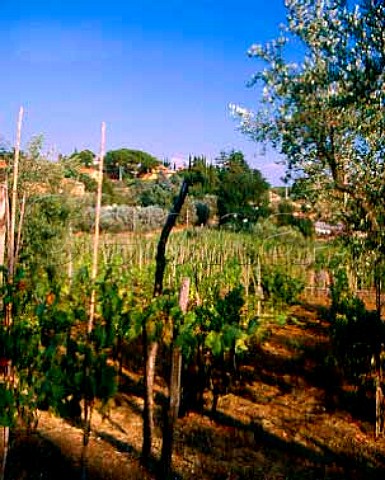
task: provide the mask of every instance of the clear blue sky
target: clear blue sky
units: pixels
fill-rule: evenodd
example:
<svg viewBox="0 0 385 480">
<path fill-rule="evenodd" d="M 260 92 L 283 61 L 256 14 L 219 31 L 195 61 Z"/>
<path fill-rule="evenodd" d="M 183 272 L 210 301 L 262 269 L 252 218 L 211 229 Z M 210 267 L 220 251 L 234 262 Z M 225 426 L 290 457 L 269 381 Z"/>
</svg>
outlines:
<svg viewBox="0 0 385 480">
<path fill-rule="evenodd" d="M 263 156 L 260 148 L 238 132 L 236 123 L 229 114 L 228 103 L 237 103 L 251 108 L 257 103 L 258 91 L 246 87 L 246 83 L 259 66 L 257 60 L 248 58 L 246 52 L 252 43 L 264 42 L 276 36 L 279 24 L 285 21 L 284 0 L 164 0 L 104 0 L 0 0 L 0 53 L 4 66 L 0 77 L 0 137 L 12 144 L 19 105 L 24 105 L 26 112 L 23 134 L 24 143 L 34 134 L 44 134 L 46 145 L 64 153 L 87 148 L 98 151 L 101 120 L 107 122 L 107 149 L 125 147 L 146 150 L 161 159 L 187 158 L 189 154 L 204 154 L 213 160 L 221 150 L 242 149 L 249 163 L 260 169 L 272 184 L 278 184 L 282 169 L 274 164 L 274 152 Z"/>
</svg>

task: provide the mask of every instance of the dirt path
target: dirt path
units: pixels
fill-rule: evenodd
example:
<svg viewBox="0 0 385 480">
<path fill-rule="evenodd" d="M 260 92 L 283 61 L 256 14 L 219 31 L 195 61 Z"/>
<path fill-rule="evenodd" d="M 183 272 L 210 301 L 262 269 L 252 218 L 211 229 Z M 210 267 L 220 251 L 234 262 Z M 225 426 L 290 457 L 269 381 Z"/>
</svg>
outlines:
<svg viewBox="0 0 385 480">
<path fill-rule="evenodd" d="M 326 323 L 320 320 L 315 308 L 295 307 L 285 326 L 267 325 L 265 339 L 250 355 L 247 364 L 242 367 L 242 380 L 234 392 L 220 398 L 217 415 L 213 416 L 208 412 L 204 415 L 190 414 L 179 421 L 176 436 L 175 477 L 180 479 L 225 480 L 257 479 L 266 480 L 356 480 L 385 479 L 385 440 L 374 441 L 373 425 L 353 417 L 341 403 L 338 388 L 341 380 L 328 363 L 330 348 Z M 118 394 L 108 420 L 97 414 L 94 419 L 90 458 L 90 480 L 153 479 L 153 475 L 142 468 L 138 460 L 141 444 L 141 387 L 139 377 L 130 373 L 127 392 Z M 12 451 L 7 480 L 31 479 L 79 479 L 79 461 L 81 449 L 81 431 L 43 412 L 37 433 L 29 437 L 19 437 Z M 160 452 L 160 429 L 154 450 Z"/>
</svg>

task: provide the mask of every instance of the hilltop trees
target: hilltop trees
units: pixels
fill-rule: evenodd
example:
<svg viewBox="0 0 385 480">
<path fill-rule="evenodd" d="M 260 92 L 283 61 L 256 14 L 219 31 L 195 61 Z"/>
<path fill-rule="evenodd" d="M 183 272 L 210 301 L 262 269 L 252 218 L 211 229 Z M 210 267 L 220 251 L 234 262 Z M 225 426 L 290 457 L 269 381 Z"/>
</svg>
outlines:
<svg viewBox="0 0 385 480">
<path fill-rule="evenodd" d="M 121 179 L 123 177 L 131 178 L 140 173 L 146 173 L 161 163 L 153 156 L 148 153 L 142 151 L 123 148 L 120 149 L 108 151 L 105 158 L 106 169 L 109 176 Z"/>
<path fill-rule="evenodd" d="M 96 158 L 96 154 L 90 150 L 86 149 L 79 152 L 75 151 L 70 157 L 70 159 L 76 159 L 78 162 L 86 167 L 91 167 L 95 164 Z"/>
<path fill-rule="evenodd" d="M 205 196 L 214 195 L 217 200 L 217 212 L 220 224 L 255 221 L 261 215 L 267 212 L 267 193 L 269 186 L 259 170 L 251 168 L 246 161 L 242 152 L 233 150 L 229 152 L 222 152 L 214 164 L 208 163 L 205 157 L 193 157 L 190 161 L 190 170 L 184 174 L 192 177 L 194 184 L 191 190 L 191 195 L 204 201 Z M 197 202 L 197 216 L 204 216 L 203 207 L 204 203 Z"/>
<path fill-rule="evenodd" d="M 216 192 L 218 196 L 218 213 L 221 224 L 235 218 L 248 221 L 257 219 L 266 209 L 267 203 L 267 192 L 269 185 L 258 170 L 250 168 L 247 163 L 242 152 L 238 151 L 232 151 L 229 153 L 222 153 L 219 159 L 218 176 L 218 186 Z"/>
</svg>

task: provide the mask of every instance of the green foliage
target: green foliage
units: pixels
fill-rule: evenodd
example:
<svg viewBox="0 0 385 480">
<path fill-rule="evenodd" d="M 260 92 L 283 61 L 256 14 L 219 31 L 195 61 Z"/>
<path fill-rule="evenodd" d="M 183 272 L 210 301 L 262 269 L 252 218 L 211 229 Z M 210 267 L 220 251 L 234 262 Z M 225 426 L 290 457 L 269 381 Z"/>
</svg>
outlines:
<svg viewBox="0 0 385 480">
<path fill-rule="evenodd" d="M 267 196 L 268 184 L 259 171 L 250 168 L 244 158 L 242 152 L 237 151 L 233 151 L 228 154 L 223 152 L 219 160 L 219 167 L 218 171 L 219 183 L 217 191 L 218 203 L 218 212 L 220 224 L 237 221 L 241 226 L 244 219 L 250 222 L 255 222 L 258 218 L 266 205 L 267 201 Z"/>
<path fill-rule="evenodd" d="M 53 272 L 57 267 L 60 262 L 60 258 L 64 258 L 66 251 L 63 247 L 64 238 L 66 237 L 73 211 L 73 206 L 66 197 L 59 195 L 49 195 L 45 196 L 35 196 L 29 201 L 26 211 L 23 233 L 21 251 L 21 261 L 31 274 L 37 277 L 45 271 L 52 276 Z"/>
<path fill-rule="evenodd" d="M 95 153 L 90 150 L 86 149 L 79 152 L 75 151 L 71 154 L 69 158 L 70 160 L 74 160 L 78 162 L 86 167 L 90 167 L 94 166 L 96 158 L 96 157 Z"/>
<path fill-rule="evenodd" d="M 298 217 L 294 215 L 295 211 L 293 204 L 287 201 L 279 202 L 278 208 L 278 212 L 275 214 L 277 223 L 280 226 L 291 226 L 298 229 L 304 237 L 310 237 L 310 238 L 314 236 L 314 228 L 312 220 L 305 218 Z"/>
<path fill-rule="evenodd" d="M 104 232 L 116 233 L 125 231 L 136 232 L 148 232 L 153 231 L 162 227 L 166 218 L 167 212 L 161 208 L 156 206 L 142 207 L 133 207 L 122 205 L 116 205 L 112 206 L 104 206 L 101 208 L 100 229 Z M 94 208 L 87 207 L 82 214 L 76 218 L 76 222 L 74 228 L 81 231 L 90 232 L 94 230 L 95 212 Z"/>
<path fill-rule="evenodd" d="M 295 218 L 295 220 L 293 226 L 295 226 L 302 234 L 305 238 L 310 238 L 314 237 L 314 226 L 312 220 L 311 220 L 307 218 Z"/>
<path fill-rule="evenodd" d="M 262 285 L 264 293 L 273 304 L 282 304 L 291 305 L 297 302 L 304 288 L 304 283 L 299 279 L 292 277 L 286 273 L 276 269 L 269 268 L 265 268 L 262 275 Z"/>
<path fill-rule="evenodd" d="M 225 267 L 223 273 L 202 284 L 201 289 L 205 291 L 204 302 L 196 307 L 193 316 L 189 317 L 190 323 L 184 325 L 180 332 L 186 345 L 184 352 L 191 357 L 199 345 L 203 346 L 215 356 L 219 356 L 233 348 L 240 352 L 247 348 L 245 342 L 249 334 L 249 324 L 251 320 L 244 308 L 246 302 L 244 287 L 239 283 L 240 273 L 239 265 L 230 261 Z M 187 337 L 192 334 L 192 338 Z"/>
<path fill-rule="evenodd" d="M 381 345 L 385 340 L 385 327 L 383 322 L 375 312 L 367 311 L 363 302 L 358 297 L 350 296 L 341 299 L 338 303 L 334 303 L 334 307 L 331 311 L 331 331 L 335 350 L 335 354 L 339 363 L 348 379 L 353 380 L 356 385 L 360 385 L 362 380 L 363 375 L 367 374 L 371 367 L 371 359 L 373 355 L 379 355 L 381 350 Z"/>
<path fill-rule="evenodd" d="M 233 372 L 232 359 L 240 359 L 248 347 L 250 337 L 259 326 L 251 287 L 253 282 L 252 262 L 256 262 L 264 234 L 246 235 L 212 229 L 195 229 L 176 232 L 170 237 L 165 283 L 165 295 L 152 300 L 154 261 L 157 236 L 129 235 L 129 242 L 120 245 L 121 237 L 106 236 L 101 247 L 100 275 L 94 285 L 96 289 L 96 311 L 94 328 L 90 337 L 86 336 L 90 292 L 92 285 L 88 266 L 90 262 L 90 239 L 88 235 L 73 236 L 71 247 L 76 254 L 73 259 L 73 276 L 70 283 L 66 277 L 60 255 L 56 254 L 58 263 L 43 262 L 45 250 L 52 245 L 56 238 L 61 245 L 60 253 L 66 245 L 66 225 L 71 216 L 66 210 L 67 206 L 51 198 L 38 199 L 34 218 L 26 219 L 30 224 L 27 239 L 33 236 L 34 229 L 40 228 L 39 245 L 35 246 L 31 238 L 31 250 L 27 249 L 21 258 L 26 271 L 18 271 L 12 285 L 5 284 L 3 294 L 4 304 L 12 304 L 14 321 L 11 328 L 2 330 L 1 343 L 5 357 L 12 360 L 18 380 L 17 389 L 8 399 L 4 412 L 10 412 L 4 422 L 22 415 L 31 423 L 37 408 L 49 408 L 64 416 L 80 418 L 82 400 L 105 403 L 116 390 L 116 367 L 121 361 L 121 344 L 137 340 L 146 324 L 150 338 L 159 339 L 167 351 L 175 330 L 176 340 L 189 364 L 202 353 L 212 367 L 211 372 L 203 365 L 202 374 L 206 382 L 214 370 L 226 376 Z M 182 277 L 187 275 L 192 280 L 190 310 L 183 316 L 177 302 L 177 295 Z M 103 210 L 122 219 L 133 212 L 119 206 Z M 269 263 L 269 252 L 267 248 L 262 261 Z M 36 253 L 36 268 L 32 270 L 34 250 Z M 280 239 L 272 238 L 271 244 L 277 246 Z M 138 218 L 145 209 L 135 209 Z"/>
<path fill-rule="evenodd" d="M 169 209 L 172 204 L 174 197 L 176 193 L 176 187 L 170 182 L 162 182 L 157 181 L 151 182 L 142 183 L 139 193 L 139 205 L 143 207 L 154 206 L 161 207 L 159 208 Z"/>
<path fill-rule="evenodd" d="M 196 224 L 199 226 L 203 226 L 207 225 L 208 222 L 210 217 L 210 210 L 209 206 L 205 203 L 201 202 L 196 202 L 195 205 L 196 210 L 197 218 Z"/>
<path fill-rule="evenodd" d="M 81 174 L 76 174 L 75 178 L 76 178 L 81 182 L 83 183 L 87 192 L 95 193 L 97 190 L 97 182 L 87 174 L 79 173 Z"/>
<path fill-rule="evenodd" d="M 190 161 L 190 167 L 188 171 L 181 172 L 183 177 L 188 175 L 192 185 L 190 191 L 190 195 L 201 198 L 206 195 L 216 194 L 219 183 L 219 173 L 218 169 L 215 165 L 208 163 L 206 157 L 203 156 L 199 157 L 193 157 Z"/>
<path fill-rule="evenodd" d="M 148 153 L 139 150 L 135 150 L 124 148 L 116 150 L 108 151 L 105 157 L 105 166 L 108 176 L 115 179 L 122 177 L 123 179 L 128 178 L 132 178 L 142 173 L 146 173 L 161 163 L 158 160 Z"/>
<path fill-rule="evenodd" d="M 3 383 L 0 383 L 0 425 L 4 427 L 10 427 L 14 426 L 16 419 L 17 411 L 15 405 L 16 404 L 13 390 L 9 388 L 9 386 Z"/>
<path fill-rule="evenodd" d="M 383 74 L 385 63 L 385 52 L 383 46 L 382 22 L 385 12 L 383 2 L 364 0 L 355 2 L 291 0 L 287 5 L 287 22 L 278 38 L 264 45 L 252 45 L 248 54 L 265 64 L 254 76 L 250 84 L 261 83 L 263 93 L 259 111 L 253 112 L 235 106 L 235 112 L 240 116 L 242 129 L 255 140 L 272 144 L 286 160 L 288 178 L 294 179 L 300 186 L 300 193 L 312 205 L 317 205 L 323 216 L 329 220 L 342 221 L 346 226 L 347 237 L 352 238 L 351 232 L 369 233 L 377 247 L 383 243 L 383 233 L 385 173 L 384 165 L 385 137 L 380 133 L 384 130 L 385 118 L 383 87 Z M 296 42 L 302 44 L 303 56 L 297 64 L 288 60 L 290 44 Z"/>
</svg>

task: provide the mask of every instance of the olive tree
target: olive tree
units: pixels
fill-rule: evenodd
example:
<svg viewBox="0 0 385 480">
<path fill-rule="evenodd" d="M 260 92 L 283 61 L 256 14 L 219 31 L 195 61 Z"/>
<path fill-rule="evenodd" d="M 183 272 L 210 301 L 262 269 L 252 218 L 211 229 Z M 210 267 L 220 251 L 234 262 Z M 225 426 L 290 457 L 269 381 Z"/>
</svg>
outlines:
<svg viewBox="0 0 385 480">
<path fill-rule="evenodd" d="M 286 0 L 287 20 L 277 39 L 263 45 L 252 45 L 248 54 L 262 61 L 266 67 L 255 74 L 250 83 L 254 85 L 261 83 L 262 98 L 255 112 L 239 107 L 233 107 L 239 116 L 242 130 L 258 142 L 267 142 L 273 145 L 283 157 L 286 163 L 288 179 L 296 181 L 305 197 L 328 211 L 330 217 L 341 220 L 345 227 L 345 238 L 356 258 L 365 256 L 376 281 L 377 319 L 381 316 L 380 283 L 384 252 L 385 136 L 385 33 L 384 25 L 385 7 L 383 0 L 358 0 L 354 3 L 347 0 Z M 380 338 L 376 337 L 377 364 L 381 361 Z M 384 384 L 379 374 L 377 385 L 379 393 Z M 302 52 L 302 57 L 295 63 L 289 60 Z M 294 43 L 297 55 L 290 48 Z"/>
<path fill-rule="evenodd" d="M 382 134 L 385 122 L 385 32 L 383 28 L 385 9 L 383 2 L 376 0 L 362 0 L 353 7 L 347 0 L 286 0 L 287 12 L 287 21 L 278 38 L 264 45 L 252 45 L 248 54 L 263 61 L 267 67 L 255 74 L 250 83 L 254 85 L 261 81 L 263 90 L 261 102 L 255 112 L 238 107 L 233 108 L 240 117 L 242 130 L 258 142 L 270 142 L 286 159 L 287 177 L 294 180 L 300 178 L 312 187 L 309 192 L 314 200 L 327 199 L 337 203 L 346 224 L 355 230 L 369 231 L 379 233 L 383 222 L 383 207 L 385 168 L 384 164 L 385 138 Z M 303 53 L 303 57 L 297 64 L 288 60 L 293 54 L 289 47 L 295 44 Z"/>
</svg>

